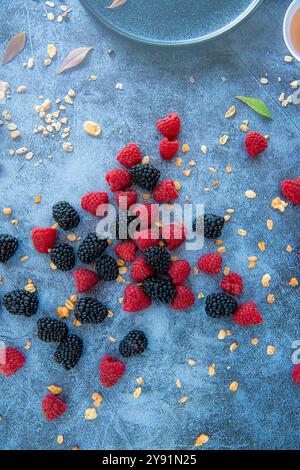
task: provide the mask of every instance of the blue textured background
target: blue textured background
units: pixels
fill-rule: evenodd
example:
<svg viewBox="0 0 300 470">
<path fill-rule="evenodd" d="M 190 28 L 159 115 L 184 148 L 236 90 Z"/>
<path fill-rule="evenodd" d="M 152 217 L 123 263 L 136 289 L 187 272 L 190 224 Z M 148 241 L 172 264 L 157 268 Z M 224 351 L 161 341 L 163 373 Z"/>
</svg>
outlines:
<svg viewBox="0 0 300 470">
<path fill-rule="evenodd" d="M 115 165 L 115 154 L 128 141 L 138 142 L 144 152 L 160 164 L 163 175 L 182 181 L 181 195 L 189 195 L 194 202 L 204 202 L 209 210 L 220 213 L 231 206 L 236 210 L 222 237 L 228 249 L 224 263 L 245 277 L 244 301 L 255 299 L 265 319 L 264 325 L 248 329 L 238 328 L 228 321 L 213 321 L 205 316 L 202 300 L 198 300 L 191 312 L 174 312 L 165 307 L 154 307 L 138 314 L 124 314 L 118 302 L 124 286 L 100 284 L 93 294 L 107 303 L 116 316 L 98 327 L 83 327 L 78 331 L 84 341 L 85 351 L 78 367 L 67 374 L 51 360 L 54 347 L 39 343 L 34 334 L 36 319 L 14 318 L 1 310 L 0 330 L 10 343 L 22 349 L 29 338 L 32 343 L 25 367 L 15 376 L 0 379 L 1 449 L 68 449 L 77 444 L 83 449 L 190 449 L 199 433 L 206 433 L 210 439 L 205 449 L 299 449 L 299 391 L 290 380 L 292 341 L 299 338 L 299 291 L 289 286 L 289 278 L 300 275 L 296 251 L 290 254 L 284 250 L 288 243 L 296 248 L 299 243 L 299 208 L 289 206 L 283 215 L 270 208 L 270 201 L 280 194 L 279 185 L 282 178 L 299 176 L 299 109 L 295 106 L 284 110 L 277 101 L 278 96 L 298 74 L 299 65 L 283 63 L 282 57 L 287 53 L 280 29 L 289 0 L 266 0 L 261 8 L 244 24 L 225 38 L 205 46 L 172 50 L 144 47 L 121 39 L 96 22 L 76 0 L 67 2 L 73 9 L 69 23 L 50 23 L 44 15 L 47 9 L 39 2 L 17 0 L 1 2 L 0 44 L 2 56 L 8 38 L 22 30 L 28 33 L 27 49 L 11 63 L 1 68 L 1 79 L 10 82 L 13 97 L 0 107 L 9 111 L 23 133 L 19 142 L 12 142 L 4 126 L 0 127 L 1 144 L 0 207 L 13 207 L 13 216 L 20 219 L 20 226 L 12 226 L 8 218 L 0 215 L 1 231 L 19 235 L 21 242 L 17 254 L 0 272 L 3 277 L 2 294 L 13 288 L 22 287 L 30 276 L 38 286 L 40 307 L 38 316 L 52 314 L 74 290 L 71 275 L 50 270 L 48 258 L 32 251 L 29 233 L 32 226 L 52 224 L 50 205 L 65 198 L 79 208 L 81 194 L 94 190 L 107 190 L 104 174 Z M 103 391 L 98 381 L 98 363 L 103 353 L 114 353 L 117 347 L 108 341 L 109 334 L 120 339 L 133 327 L 143 328 L 149 338 L 149 350 L 141 357 L 129 361 L 126 376 L 115 388 Z M 43 140 L 40 135 L 32 135 L 33 126 L 41 123 L 32 105 L 39 103 L 38 95 L 53 100 L 64 97 L 71 87 L 77 91 L 74 108 L 68 111 L 74 153 L 65 153 L 56 139 Z M 180 178 L 181 172 L 174 164 L 160 162 L 155 120 L 174 110 L 182 116 L 181 141 L 189 143 L 191 150 L 184 160 L 197 159 L 197 165 L 189 178 Z M 56 422 L 46 423 L 40 411 L 40 403 L 50 383 L 62 386 L 70 410 Z M 240 125 L 243 119 L 250 119 L 250 127 L 270 135 L 270 147 L 263 157 L 253 161 L 245 156 Z M 239 103 L 236 118 L 225 120 L 224 115 L 237 94 L 260 97 L 270 106 L 275 120 L 267 122 Z M 68 74 L 56 76 L 56 67 L 71 49 L 81 45 L 91 45 L 95 48 L 84 65 Z M 209 293 L 217 288 L 219 280 L 201 275 L 190 279 L 195 292 Z M 104 401 L 94 422 L 84 420 L 85 408 L 92 406 L 91 394 L 94 390 L 103 393 Z M 100 139 L 89 138 L 81 128 L 86 119 L 98 121 L 104 129 Z M 25 162 L 22 156 L 9 157 L 8 149 L 23 146 L 35 152 L 33 161 Z M 95 218 L 81 212 L 83 221 L 75 232 L 81 235 L 95 228 Z M 41 64 L 47 56 L 47 43 L 56 43 L 59 54 L 48 69 Z M 219 187 L 208 194 L 202 190 L 217 177 L 206 170 L 209 165 L 218 168 Z M 132 396 L 139 374 L 144 378 L 143 392 L 137 401 Z M 223 342 L 216 339 L 219 328 L 232 329 L 234 333 Z M 272 275 L 271 287 L 266 291 L 259 280 L 266 271 Z M 256 269 L 249 271 L 247 258 L 250 254 L 259 256 Z M 221 147 L 217 141 L 224 132 L 231 136 L 228 145 Z M 36 65 L 31 71 L 21 66 L 30 57 L 35 57 Z M 249 201 L 243 196 L 246 189 L 257 191 L 257 199 Z M 241 384 L 235 394 L 227 389 L 233 379 Z M 269 292 L 276 294 L 276 302 L 270 306 L 265 300 Z M 263 239 L 266 243 L 266 253 L 260 253 L 256 244 Z M 27 86 L 26 94 L 18 95 L 15 90 L 21 83 Z M 271 217 L 274 221 L 274 231 L 268 232 L 265 221 Z M 235 234 L 238 228 L 248 229 L 248 236 L 243 238 Z M 208 366 L 215 362 L 216 376 L 208 377 Z M 278 350 L 271 358 L 266 353 L 268 343 Z M 258 80 L 267 73 L 270 83 L 263 87 Z M 200 154 L 200 144 L 206 144 L 209 150 L 206 156 Z M 238 349 L 230 354 L 229 344 L 238 341 Z M 41 205 L 33 205 L 36 194 L 42 194 Z M 184 383 L 181 391 L 174 386 L 177 377 Z M 182 406 L 177 403 L 184 394 L 190 399 Z M 187 364 L 188 357 L 198 360 L 194 368 Z M 114 89 L 117 82 L 124 83 L 124 92 Z M 25 254 L 30 259 L 20 266 L 17 262 Z M 58 433 L 65 436 L 61 447 L 56 441 Z M 251 345 L 251 339 L 257 336 L 261 342 L 255 347 Z M 111 47 L 117 52 L 113 58 L 106 53 Z M 99 77 L 95 83 L 88 80 L 92 73 Z M 231 176 L 225 173 L 228 163 L 233 169 Z M 190 254 L 189 259 L 194 265 L 198 255 Z M 188 81 L 191 74 L 197 79 L 194 85 Z M 39 167 L 33 166 L 39 159 L 44 161 Z M 216 247 L 207 243 L 206 250 Z"/>
</svg>

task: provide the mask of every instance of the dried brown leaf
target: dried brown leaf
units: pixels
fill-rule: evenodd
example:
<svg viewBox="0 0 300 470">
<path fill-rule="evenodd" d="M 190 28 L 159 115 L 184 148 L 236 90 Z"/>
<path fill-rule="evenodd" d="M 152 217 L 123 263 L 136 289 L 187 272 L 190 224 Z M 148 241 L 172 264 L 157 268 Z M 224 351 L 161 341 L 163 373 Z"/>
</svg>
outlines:
<svg viewBox="0 0 300 470">
<path fill-rule="evenodd" d="M 6 49 L 2 62 L 3 65 L 9 62 L 15 58 L 18 54 L 22 52 L 25 46 L 26 40 L 26 34 L 25 32 L 21 32 L 17 34 L 9 41 L 9 42 Z"/>
<path fill-rule="evenodd" d="M 112 5 L 107 6 L 108 9 L 114 9 L 119 7 L 127 2 L 127 0 L 113 0 L 111 4 Z"/>
<path fill-rule="evenodd" d="M 78 66 L 79 65 L 84 61 L 87 55 L 93 48 L 91 47 L 81 47 L 73 50 L 67 56 L 59 67 L 57 71 L 58 74 L 62 73 L 73 68 Z"/>
</svg>

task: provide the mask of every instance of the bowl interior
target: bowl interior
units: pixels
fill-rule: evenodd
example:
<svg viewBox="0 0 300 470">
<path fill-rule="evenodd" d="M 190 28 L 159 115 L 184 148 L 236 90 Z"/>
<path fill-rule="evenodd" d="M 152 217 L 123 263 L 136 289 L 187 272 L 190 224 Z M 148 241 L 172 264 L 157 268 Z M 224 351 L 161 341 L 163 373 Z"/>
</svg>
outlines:
<svg viewBox="0 0 300 470">
<path fill-rule="evenodd" d="M 284 19 L 283 28 L 283 34 L 286 45 L 290 52 L 297 61 L 300 61 L 300 53 L 294 46 L 291 35 L 291 27 L 293 18 L 296 13 L 300 8 L 300 0 L 294 0 L 289 7 L 287 11 Z"/>
</svg>

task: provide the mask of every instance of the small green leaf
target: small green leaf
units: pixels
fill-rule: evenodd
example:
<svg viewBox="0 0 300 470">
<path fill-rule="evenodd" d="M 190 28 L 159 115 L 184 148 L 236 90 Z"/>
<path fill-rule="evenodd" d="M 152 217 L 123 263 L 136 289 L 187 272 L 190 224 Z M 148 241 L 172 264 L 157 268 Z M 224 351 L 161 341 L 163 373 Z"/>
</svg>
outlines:
<svg viewBox="0 0 300 470">
<path fill-rule="evenodd" d="M 235 98 L 243 102 L 249 106 L 252 109 L 259 114 L 265 117 L 272 119 L 272 116 L 266 104 L 262 101 L 258 99 L 254 98 L 247 97 L 241 96 L 236 96 Z"/>
</svg>

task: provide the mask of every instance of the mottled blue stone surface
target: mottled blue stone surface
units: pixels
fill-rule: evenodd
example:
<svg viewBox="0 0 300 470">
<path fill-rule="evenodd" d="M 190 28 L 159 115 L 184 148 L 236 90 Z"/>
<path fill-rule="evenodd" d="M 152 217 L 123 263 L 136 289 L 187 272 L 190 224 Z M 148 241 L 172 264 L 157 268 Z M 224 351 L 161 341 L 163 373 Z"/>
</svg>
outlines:
<svg viewBox="0 0 300 470">
<path fill-rule="evenodd" d="M 75 0 L 69 2 L 72 12 L 68 23 L 51 22 L 44 16 L 49 10 L 42 2 L 16 0 L 1 2 L 0 47 L 2 56 L 9 37 L 20 31 L 27 31 L 28 39 L 25 51 L 11 63 L 1 67 L 0 79 L 10 83 L 12 96 L 0 107 L 9 111 L 22 133 L 20 141 L 12 141 L 4 124 L 0 129 L 1 149 L 0 172 L 0 207 L 11 207 L 20 224 L 16 226 L 0 214 L 1 231 L 18 235 L 21 245 L 14 258 L 0 269 L 3 279 L 0 294 L 23 286 L 29 276 L 37 284 L 40 302 L 37 318 L 16 318 L 0 309 L 0 330 L 5 342 L 24 350 L 27 360 L 22 370 L 10 378 L 0 377 L 0 448 L 5 449 L 68 449 L 77 444 L 83 449 L 193 449 L 194 439 L 203 432 L 210 437 L 205 449 L 299 449 L 299 390 L 290 380 L 292 341 L 299 338 L 299 291 L 288 286 L 290 278 L 300 276 L 296 251 L 299 241 L 299 208 L 289 206 L 283 215 L 271 209 L 271 200 L 280 195 L 280 182 L 285 178 L 299 176 L 299 110 L 297 106 L 282 108 L 277 99 L 282 90 L 288 91 L 290 81 L 299 78 L 299 65 L 283 63 L 282 57 L 287 53 L 282 37 L 281 25 L 289 0 L 266 0 L 260 9 L 242 26 L 220 40 L 203 46 L 170 50 L 143 46 L 122 39 L 102 26 Z M 207 210 L 222 214 L 228 207 L 236 210 L 221 236 L 228 249 L 223 263 L 244 276 L 246 289 L 241 301 L 255 300 L 265 318 L 262 326 L 240 329 L 229 321 L 216 321 L 205 317 L 203 298 L 188 312 L 175 312 L 159 305 L 137 314 L 124 314 L 118 301 L 123 291 L 123 285 L 100 284 L 92 293 L 110 307 L 116 316 L 97 327 L 84 326 L 78 331 L 84 342 L 84 355 L 75 369 L 66 374 L 52 359 L 54 346 L 43 344 L 35 336 L 36 319 L 45 314 L 55 315 L 55 311 L 74 290 L 71 275 L 50 270 L 48 258 L 33 251 L 30 239 L 31 227 L 52 225 L 51 205 L 64 198 L 79 208 L 81 194 L 94 190 L 107 190 L 104 174 L 115 165 L 115 154 L 129 141 L 138 142 L 143 152 L 159 163 L 163 176 L 182 181 L 181 197 L 188 195 L 193 202 L 204 202 Z M 107 339 L 110 334 L 120 340 L 132 327 L 143 329 L 149 339 L 149 349 L 143 356 L 128 361 L 126 374 L 116 387 L 103 391 L 98 378 L 98 363 L 103 354 L 116 352 L 118 346 Z M 39 95 L 53 100 L 64 97 L 71 88 L 77 92 L 74 106 L 67 110 L 74 152 L 63 152 L 59 138 L 45 139 L 31 131 L 41 121 L 32 106 L 41 102 Z M 189 178 L 185 178 L 174 164 L 160 161 L 157 149 L 159 139 L 154 126 L 156 119 L 176 110 L 182 117 L 181 143 L 187 142 L 191 149 L 182 168 L 193 158 L 198 162 Z M 45 422 L 40 410 L 40 403 L 50 384 L 62 386 L 69 406 L 68 412 L 56 422 Z M 270 149 L 260 158 L 251 161 L 245 154 L 240 124 L 245 118 L 250 120 L 250 127 L 270 136 Z M 237 116 L 227 121 L 224 115 L 239 94 L 262 98 L 269 106 L 275 119 L 267 121 L 237 102 Z M 94 50 L 81 68 L 57 77 L 56 68 L 69 51 L 78 46 L 93 46 Z M 203 291 L 205 295 L 218 289 L 220 279 L 201 275 L 189 280 L 195 292 Z M 95 421 L 84 420 L 85 409 L 92 406 L 91 394 L 95 391 L 103 392 L 104 400 Z M 83 132 L 82 125 L 87 118 L 101 123 L 103 134 L 95 140 Z M 95 228 L 95 218 L 81 211 L 82 221 L 75 233 L 82 235 Z M 34 153 L 33 161 L 25 161 L 23 156 L 9 156 L 8 149 L 26 146 Z M 57 44 L 58 56 L 48 68 L 43 66 L 48 43 Z M 144 378 L 143 393 L 136 401 L 132 397 L 138 375 Z M 194 266 L 200 253 L 186 253 L 181 248 L 176 255 L 187 257 Z M 217 339 L 219 328 L 231 329 L 233 334 L 222 342 Z M 271 288 L 263 289 L 260 278 L 266 273 L 272 274 Z M 256 268 L 249 271 L 247 257 L 258 255 Z M 239 390 L 234 394 L 227 389 L 232 380 L 239 381 Z M 249 188 L 257 193 L 257 199 L 247 200 L 243 194 Z M 220 185 L 209 193 L 202 191 L 217 178 Z M 37 64 L 30 70 L 21 65 L 33 56 Z M 230 136 L 228 144 L 220 147 L 218 138 L 225 133 Z M 270 306 L 266 301 L 267 293 L 275 293 L 276 301 Z M 208 366 L 216 363 L 216 376 L 208 377 Z M 262 239 L 267 244 L 265 253 L 259 252 L 257 244 Z M 274 345 L 276 353 L 271 357 L 266 354 L 267 345 Z M 274 219 L 273 232 L 266 229 L 266 219 Z M 25 84 L 26 94 L 16 94 L 16 87 Z M 236 233 L 239 228 L 247 229 L 248 235 L 242 238 Z M 209 147 L 206 156 L 199 153 L 201 143 Z M 207 242 L 202 252 L 215 249 L 215 244 Z M 259 79 L 267 74 L 270 83 L 263 86 Z M 37 193 L 43 196 L 40 205 L 33 204 Z M 236 340 L 239 347 L 230 354 L 229 347 Z M 189 357 L 198 361 L 193 368 L 186 363 Z M 124 91 L 115 90 L 116 82 L 124 83 Z M 65 437 L 62 446 L 57 445 L 58 433 Z M 188 401 L 181 407 L 177 401 L 187 395 Z M 296 249 L 290 254 L 285 251 L 287 243 Z M 207 172 L 212 165 L 219 171 L 217 175 Z M 232 165 L 232 175 L 225 174 L 226 165 Z M 22 264 L 17 264 L 24 254 L 30 258 Z M 253 337 L 260 338 L 257 346 L 250 345 Z M 176 379 L 182 380 L 182 389 L 175 388 Z M 107 50 L 115 48 L 115 55 L 109 57 Z M 192 74 L 197 81 L 194 85 L 188 79 Z M 30 338 L 31 350 L 23 349 Z M 88 81 L 91 75 L 97 75 L 97 81 Z M 60 239 L 65 240 L 67 235 L 61 232 Z"/>
</svg>

